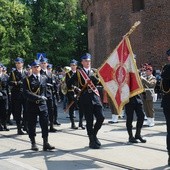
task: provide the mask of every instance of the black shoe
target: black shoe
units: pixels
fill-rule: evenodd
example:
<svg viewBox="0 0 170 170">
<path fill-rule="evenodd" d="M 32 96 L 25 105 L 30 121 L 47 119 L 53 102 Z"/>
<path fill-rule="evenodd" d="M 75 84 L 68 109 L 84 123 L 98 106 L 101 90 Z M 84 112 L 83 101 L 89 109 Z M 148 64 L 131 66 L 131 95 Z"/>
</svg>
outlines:
<svg viewBox="0 0 170 170">
<path fill-rule="evenodd" d="M 101 146 L 101 143 L 96 136 L 94 136 L 94 140 L 97 145 L 100 146 Z"/>
<path fill-rule="evenodd" d="M 77 129 L 79 128 L 74 125 L 73 126 L 72 124 L 71 129 Z"/>
<path fill-rule="evenodd" d="M 19 130 L 18 130 L 17 134 L 20 135 L 24 135 L 25 134 L 21 129 Z"/>
<path fill-rule="evenodd" d="M 85 128 L 82 123 L 83 122 L 79 123 L 79 127 L 84 130 Z"/>
<path fill-rule="evenodd" d="M 37 145 L 36 144 L 32 144 L 31 149 L 31 150 L 36 151 L 40 150 L 39 149 Z"/>
<path fill-rule="evenodd" d="M 50 132 L 56 132 L 58 130 L 54 128 L 50 128 L 49 131 Z"/>
<path fill-rule="evenodd" d="M 89 148 L 94 149 L 100 149 L 100 146 L 98 145 L 94 142 L 92 144 L 90 141 L 89 146 Z"/>
<path fill-rule="evenodd" d="M 27 133 L 28 135 L 28 129 L 26 128 L 27 129 L 23 128 L 23 131 Z"/>
<path fill-rule="evenodd" d="M 90 140 L 89 144 L 89 148 L 95 149 L 99 149 L 100 147 L 96 142 L 96 140 L 95 142 L 96 137 L 92 135 L 89 136 L 89 142 Z"/>
<path fill-rule="evenodd" d="M 55 147 L 50 145 L 51 144 L 47 143 L 43 145 L 43 151 L 51 150 L 55 149 Z"/>
<path fill-rule="evenodd" d="M 23 132 L 24 131 L 28 132 L 28 129 L 25 125 L 23 128 Z"/>
<path fill-rule="evenodd" d="M 135 139 L 139 139 L 142 143 L 146 143 L 146 140 L 144 139 L 140 136 L 135 136 Z"/>
<path fill-rule="evenodd" d="M 62 124 L 57 121 L 55 121 L 54 124 L 59 126 L 60 125 Z"/>
<path fill-rule="evenodd" d="M 0 125 L 0 131 L 3 131 L 4 130 L 1 124 Z"/>
<path fill-rule="evenodd" d="M 82 128 L 81 129 L 85 130 L 85 127 L 83 125 L 78 127 Z"/>
<path fill-rule="evenodd" d="M 107 122 L 111 124 L 118 123 L 118 120 L 117 122 L 109 121 Z"/>
<path fill-rule="evenodd" d="M 132 138 L 129 138 L 129 142 L 132 143 L 138 143 L 138 142 L 134 137 L 130 137 Z"/>
<path fill-rule="evenodd" d="M 4 131 L 9 131 L 10 129 L 6 127 L 8 126 L 4 125 Z"/>
</svg>

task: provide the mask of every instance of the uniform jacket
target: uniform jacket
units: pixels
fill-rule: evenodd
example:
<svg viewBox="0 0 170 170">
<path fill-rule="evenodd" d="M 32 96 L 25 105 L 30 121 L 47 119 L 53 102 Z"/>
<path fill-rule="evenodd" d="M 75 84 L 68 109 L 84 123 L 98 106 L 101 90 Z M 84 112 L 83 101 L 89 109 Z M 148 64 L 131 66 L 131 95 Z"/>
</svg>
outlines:
<svg viewBox="0 0 170 170">
<path fill-rule="evenodd" d="M 16 93 L 14 94 L 19 95 L 19 93 L 23 91 L 23 80 L 26 76 L 26 74 L 23 70 L 21 74 L 17 69 L 13 71 L 12 71 L 9 78 L 9 84 L 11 87 L 11 93 Z"/>
<path fill-rule="evenodd" d="M 47 109 L 46 105 L 46 101 L 45 100 L 41 100 L 41 96 L 46 96 L 46 86 L 47 80 L 46 76 L 41 75 L 40 77 L 40 81 L 35 78 L 34 75 L 31 75 L 31 76 L 24 79 L 23 88 L 24 95 L 26 99 L 26 105 L 29 110 L 34 108 L 35 106 L 36 108 L 39 107 L 41 109 L 40 107 L 42 106 L 42 109 Z"/>
<path fill-rule="evenodd" d="M 88 93 L 88 89 L 89 89 L 88 87 L 82 91 L 80 98 L 80 102 L 83 103 L 88 104 L 86 103 L 92 104 L 96 104 L 101 105 L 101 101 L 99 96 L 94 93 L 95 92 Z M 85 86 L 85 82 L 82 76 L 79 72 L 78 70 L 75 75 L 74 73 L 71 78 L 67 81 L 67 86 L 70 87 L 71 87 L 71 85 L 77 84 L 80 89 L 81 89 Z M 95 70 L 91 69 L 88 75 L 85 70 L 83 68 L 79 68 L 79 69 L 83 69 L 84 71 L 92 81 L 95 86 L 98 84 L 99 84 L 100 80 L 99 79 L 96 75 Z"/>
<path fill-rule="evenodd" d="M 126 110 L 128 106 L 135 105 L 142 105 L 143 103 L 141 96 L 142 95 L 137 95 L 132 97 L 128 100 L 130 101 L 125 105 Z"/>
<path fill-rule="evenodd" d="M 70 84 L 69 82 L 70 82 L 71 77 L 75 76 L 73 75 L 78 73 L 75 73 L 71 70 L 70 71 L 66 73 L 65 80 L 65 81 L 67 88 L 67 96 L 69 101 L 75 100 L 74 94 L 75 95 L 74 89 L 73 85 L 74 86 L 78 87 L 78 81 L 75 81 Z"/>
<path fill-rule="evenodd" d="M 46 72 L 42 70 L 41 69 L 40 74 L 46 76 L 47 78 L 47 90 L 46 88 L 47 92 L 47 97 L 48 99 L 52 99 L 53 97 L 53 78 L 52 73 Z"/>
<path fill-rule="evenodd" d="M 5 108 L 8 109 L 8 99 L 9 89 L 8 82 L 9 76 L 6 74 L 2 74 L 2 76 L 0 78 L 0 92 L 1 96 L 0 94 L 0 100 L 4 100 L 5 102 Z"/>
<path fill-rule="evenodd" d="M 161 82 L 161 88 L 163 93 L 162 104 L 163 107 L 168 107 L 169 109 L 170 105 L 170 64 L 168 64 L 164 66 L 161 74 L 162 81 Z"/>
<path fill-rule="evenodd" d="M 142 96 L 143 99 L 148 100 L 153 100 L 152 93 L 154 93 L 154 89 L 156 85 L 157 79 L 156 81 L 156 77 L 151 74 L 148 78 L 146 76 L 145 79 L 142 79 L 142 83 L 145 89 L 145 91 Z"/>
</svg>

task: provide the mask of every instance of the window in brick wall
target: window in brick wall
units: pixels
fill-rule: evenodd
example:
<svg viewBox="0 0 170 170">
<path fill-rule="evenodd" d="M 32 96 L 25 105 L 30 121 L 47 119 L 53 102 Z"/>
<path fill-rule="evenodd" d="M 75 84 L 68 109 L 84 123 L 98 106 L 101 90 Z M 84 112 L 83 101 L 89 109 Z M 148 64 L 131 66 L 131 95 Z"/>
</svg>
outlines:
<svg viewBox="0 0 170 170">
<path fill-rule="evenodd" d="M 132 4 L 133 12 L 136 12 L 144 9 L 144 0 L 132 0 Z"/>
<path fill-rule="evenodd" d="M 94 16 L 92 12 L 90 15 L 90 26 L 94 26 Z"/>
</svg>

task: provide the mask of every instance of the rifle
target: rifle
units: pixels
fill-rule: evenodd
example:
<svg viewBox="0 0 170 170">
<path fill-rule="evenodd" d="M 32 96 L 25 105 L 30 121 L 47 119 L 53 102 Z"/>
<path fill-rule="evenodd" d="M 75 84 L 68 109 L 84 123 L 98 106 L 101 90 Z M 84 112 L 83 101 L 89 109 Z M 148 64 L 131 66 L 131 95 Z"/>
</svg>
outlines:
<svg viewBox="0 0 170 170">
<path fill-rule="evenodd" d="M 81 90 L 75 86 L 73 86 L 74 90 L 75 88 L 78 89 L 79 89 L 77 95 L 76 94 L 76 99 L 78 99 L 82 93 L 86 88 L 88 85 L 88 83 L 84 84 L 84 85 Z M 64 109 L 65 114 L 69 109 L 75 102 L 75 100 L 72 100 L 69 105 L 67 105 L 66 109 Z"/>
</svg>

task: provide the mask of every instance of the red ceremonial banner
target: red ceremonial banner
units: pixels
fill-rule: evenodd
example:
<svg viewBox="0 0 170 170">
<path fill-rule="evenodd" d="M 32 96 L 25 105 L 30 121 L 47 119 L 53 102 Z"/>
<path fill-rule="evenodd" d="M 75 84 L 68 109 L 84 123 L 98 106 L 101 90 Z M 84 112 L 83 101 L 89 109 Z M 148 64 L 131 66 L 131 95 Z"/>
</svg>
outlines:
<svg viewBox="0 0 170 170">
<path fill-rule="evenodd" d="M 139 75 L 134 57 L 134 55 L 132 51 L 130 42 L 128 37 L 125 37 L 119 44 L 117 48 L 112 52 L 108 58 L 98 70 L 98 74 L 102 84 L 112 100 L 115 106 L 118 113 L 119 114 L 120 114 L 122 110 L 124 105 L 129 102 L 129 98 L 134 96 L 143 92 L 143 86 Z"/>
</svg>

